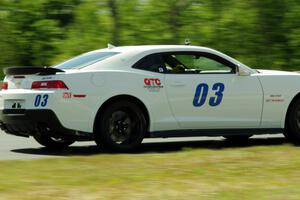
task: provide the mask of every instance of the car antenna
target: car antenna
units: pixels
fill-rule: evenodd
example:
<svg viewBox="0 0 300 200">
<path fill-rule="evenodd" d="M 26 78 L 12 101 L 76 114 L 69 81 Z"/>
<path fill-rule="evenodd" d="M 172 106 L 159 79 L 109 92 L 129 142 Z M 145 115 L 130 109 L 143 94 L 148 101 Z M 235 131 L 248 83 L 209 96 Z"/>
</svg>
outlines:
<svg viewBox="0 0 300 200">
<path fill-rule="evenodd" d="M 116 47 L 116 46 L 113 45 L 109 43 L 108 42 L 107 47 L 108 49 L 112 49 Z"/>
<path fill-rule="evenodd" d="M 188 38 L 186 38 L 185 41 L 185 45 L 190 45 L 191 43 L 190 39 Z"/>
</svg>

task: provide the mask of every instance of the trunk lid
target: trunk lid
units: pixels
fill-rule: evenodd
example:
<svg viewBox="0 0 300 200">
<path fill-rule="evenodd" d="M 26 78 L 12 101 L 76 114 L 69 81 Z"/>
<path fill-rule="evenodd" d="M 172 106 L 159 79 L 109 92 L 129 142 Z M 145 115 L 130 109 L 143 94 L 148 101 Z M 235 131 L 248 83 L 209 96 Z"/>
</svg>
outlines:
<svg viewBox="0 0 300 200">
<path fill-rule="evenodd" d="M 32 83 L 32 82 L 36 81 L 47 80 L 47 77 L 55 75 L 57 73 L 64 73 L 65 71 L 58 69 L 53 68 L 37 67 L 12 67 L 10 68 L 6 68 L 5 67 L 4 72 L 6 76 L 4 80 L 5 83 L 6 81 L 8 85 L 8 89 L 31 89 Z"/>
</svg>

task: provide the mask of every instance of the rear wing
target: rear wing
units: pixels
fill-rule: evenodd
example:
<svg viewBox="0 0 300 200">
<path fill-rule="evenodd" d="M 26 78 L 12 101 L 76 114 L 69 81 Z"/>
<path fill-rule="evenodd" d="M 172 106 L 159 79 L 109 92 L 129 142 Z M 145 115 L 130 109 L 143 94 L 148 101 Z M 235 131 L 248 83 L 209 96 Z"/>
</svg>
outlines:
<svg viewBox="0 0 300 200">
<path fill-rule="evenodd" d="M 53 75 L 57 73 L 58 72 L 66 72 L 60 69 L 47 67 L 7 67 L 9 68 L 4 68 L 3 71 L 5 75 L 34 75 L 32 74 L 39 75 Z"/>
</svg>

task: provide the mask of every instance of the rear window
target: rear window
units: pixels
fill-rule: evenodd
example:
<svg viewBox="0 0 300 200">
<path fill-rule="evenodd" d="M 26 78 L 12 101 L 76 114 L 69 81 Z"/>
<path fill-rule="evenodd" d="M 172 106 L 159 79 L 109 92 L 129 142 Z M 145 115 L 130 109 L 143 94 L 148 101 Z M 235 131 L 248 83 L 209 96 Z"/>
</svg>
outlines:
<svg viewBox="0 0 300 200">
<path fill-rule="evenodd" d="M 78 69 L 83 68 L 100 61 L 115 55 L 120 53 L 116 52 L 91 52 L 93 53 L 89 53 L 78 56 L 66 61 L 61 63 L 54 66 L 53 66 L 54 68 L 63 69 Z"/>
</svg>

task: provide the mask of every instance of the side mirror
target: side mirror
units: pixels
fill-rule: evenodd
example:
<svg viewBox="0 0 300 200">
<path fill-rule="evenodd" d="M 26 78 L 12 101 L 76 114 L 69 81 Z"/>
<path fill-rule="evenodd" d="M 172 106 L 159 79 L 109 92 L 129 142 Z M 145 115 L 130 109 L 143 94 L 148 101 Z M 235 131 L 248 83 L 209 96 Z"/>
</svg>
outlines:
<svg viewBox="0 0 300 200">
<path fill-rule="evenodd" d="M 250 76 L 251 75 L 251 71 L 250 73 L 249 71 L 245 69 L 240 66 L 237 66 L 237 74 L 240 76 Z"/>
</svg>

